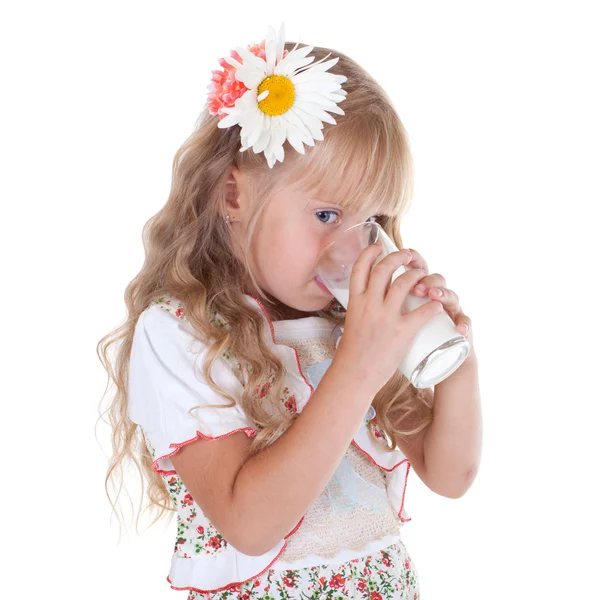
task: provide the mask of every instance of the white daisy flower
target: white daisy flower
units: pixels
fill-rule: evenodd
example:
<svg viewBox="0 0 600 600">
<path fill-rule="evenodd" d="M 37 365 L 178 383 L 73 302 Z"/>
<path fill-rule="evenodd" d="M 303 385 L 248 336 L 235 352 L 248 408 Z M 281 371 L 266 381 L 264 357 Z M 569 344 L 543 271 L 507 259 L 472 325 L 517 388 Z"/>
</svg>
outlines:
<svg viewBox="0 0 600 600">
<path fill-rule="evenodd" d="M 328 60 L 329 55 L 311 66 L 315 57 L 308 56 L 315 46 L 296 47 L 284 56 L 285 29 L 282 23 L 277 37 L 273 28 L 269 27 L 265 43 L 265 59 L 240 46 L 235 50 L 244 63 L 231 56 L 223 59 L 235 69 L 235 78 L 249 89 L 236 99 L 233 107 L 222 107 L 221 112 L 227 114 L 218 123 L 218 128 L 227 128 L 237 124 L 241 127 L 242 152 L 251 147 L 255 153 L 263 152 L 271 169 L 277 160 L 282 162 L 284 158 L 283 144 L 287 140 L 293 148 L 301 154 L 305 153 L 304 144 L 314 146 L 315 140 L 323 141 L 323 121 L 335 125 L 337 121 L 328 113 L 345 114 L 337 104 L 345 99 L 347 92 L 340 87 L 347 77 L 326 72 L 339 61 L 339 57 Z"/>
</svg>

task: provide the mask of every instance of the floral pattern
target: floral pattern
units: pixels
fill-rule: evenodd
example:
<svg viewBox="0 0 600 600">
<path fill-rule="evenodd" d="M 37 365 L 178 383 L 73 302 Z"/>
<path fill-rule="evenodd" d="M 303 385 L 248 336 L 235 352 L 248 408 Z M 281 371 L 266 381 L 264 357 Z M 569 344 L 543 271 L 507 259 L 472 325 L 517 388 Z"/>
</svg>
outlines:
<svg viewBox="0 0 600 600">
<path fill-rule="evenodd" d="M 230 586 L 217 592 L 202 592 L 190 587 L 187 600 L 228 600 L 235 598 L 242 600 L 338 600 L 353 599 L 376 600 L 420 600 L 418 575 L 402 539 L 377 553 L 338 564 L 323 565 L 292 570 L 270 569 L 246 582 Z M 157 471 L 163 479 L 177 512 L 177 533 L 174 551 L 181 558 L 193 558 L 199 555 L 215 555 L 227 549 L 227 542 L 210 522 L 205 521 L 205 526 L 197 524 L 196 518 L 200 510 L 176 471 Z M 185 311 L 181 302 L 174 298 L 159 297 L 153 303 L 184 320 Z M 282 402 L 289 413 L 297 413 L 296 398 L 286 386 L 283 391 Z M 274 380 L 274 374 L 266 382 L 256 387 L 254 393 L 262 399 L 269 394 Z M 385 433 L 378 427 L 375 418 L 368 422 L 372 434 L 379 443 L 385 443 Z M 223 357 L 240 377 L 242 372 L 234 357 L 224 352 Z M 218 327 L 227 327 L 226 322 L 213 312 L 210 320 Z M 148 437 L 144 432 L 145 441 L 154 461 L 156 453 Z"/>
<path fill-rule="evenodd" d="M 222 591 L 209 594 L 190 590 L 187 600 L 229 600 L 233 599 L 246 600 L 329 600 L 351 599 L 378 600 L 420 600 L 418 574 L 403 542 L 400 541 L 380 551 L 376 554 L 354 559 L 337 565 L 323 565 L 294 570 L 268 570 L 262 575 L 240 585 L 233 585 Z"/>
</svg>

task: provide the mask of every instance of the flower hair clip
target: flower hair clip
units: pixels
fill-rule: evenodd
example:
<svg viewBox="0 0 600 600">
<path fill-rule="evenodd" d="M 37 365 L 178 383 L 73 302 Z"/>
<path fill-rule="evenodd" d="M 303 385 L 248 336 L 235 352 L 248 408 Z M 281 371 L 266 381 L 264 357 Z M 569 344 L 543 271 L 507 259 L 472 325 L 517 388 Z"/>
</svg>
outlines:
<svg viewBox="0 0 600 600">
<path fill-rule="evenodd" d="M 312 65 L 315 57 L 308 56 L 315 46 L 294 47 L 290 52 L 284 51 L 285 29 L 282 23 L 277 37 L 273 28 L 269 27 L 266 39 L 259 44 L 250 45 L 246 48 L 238 47 L 229 57 L 221 58 L 218 63 L 225 69 L 212 71 L 212 81 L 209 87 L 208 104 L 210 114 L 219 116 L 218 127 L 222 129 L 237 125 L 241 127 L 241 153 L 251 147 L 257 153 L 264 152 L 269 168 L 273 167 L 277 160 L 282 162 L 284 158 L 284 144 L 286 139 L 299 154 L 305 154 L 304 144 L 314 146 L 315 140 L 323 140 L 323 121 L 335 125 L 336 121 L 329 113 L 346 114 L 337 104 L 346 98 L 347 92 L 340 87 L 347 77 L 327 72 L 338 62 L 339 58 L 328 59 L 330 54 Z"/>
</svg>

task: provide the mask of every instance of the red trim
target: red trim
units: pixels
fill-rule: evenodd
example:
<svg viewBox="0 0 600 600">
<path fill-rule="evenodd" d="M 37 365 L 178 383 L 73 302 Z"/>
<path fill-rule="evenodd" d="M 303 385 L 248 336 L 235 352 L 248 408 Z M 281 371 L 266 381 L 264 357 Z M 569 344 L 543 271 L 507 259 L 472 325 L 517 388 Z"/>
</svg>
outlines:
<svg viewBox="0 0 600 600">
<path fill-rule="evenodd" d="M 407 522 L 412 520 L 412 518 L 404 519 L 401 514 L 404 507 L 404 501 L 407 484 L 408 480 L 408 476 L 410 471 L 411 465 L 410 461 L 409 461 L 406 474 L 404 487 L 402 497 L 401 507 L 398 516 L 400 518 L 401 522 Z"/>
<path fill-rule="evenodd" d="M 405 496 L 408 479 L 408 475 L 410 471 L 411 464 L 407 457 L 395 465 L 390 469 L 383 467 L 376 462 L 373 458 L 352 439 L 352 444 L 370 460 L 373 464 L 377 466 L 381 469 L 388 472 L 392 471 L 405 462 L 407 462 L 407 468 L 404 486 L 402 496 L 400 511 L 398 512 L 398 516 L 402 522 L 407 522 L 412 520 L 412 518 L 404 519 L 401 515 L 404 505 Z"/>
<path fill-rule="evenodd" d="M 255 297 L 250 294 L 247 294 L 257 302 L 269 324 L 272 340 L 275 345 L 278 345 L 275 339 L 275 335 L 274 328 L 272 321 L 267 312 L 265 308 L 259 299 Z M 314 392 L 314 389 L 310 383 L 309 383 L 304 374 L 301 367 L 297 350 L 293 348 L 295 354 L 298 370 L 303 379 L 308 387 L 309 387 L 311 396 Z"/>
<path fill-rule="evenodd" d="M 165 471 L 158 468 L 158 461 L 159 461 L 165 458 L 169 458 L 177 453 L 182 447 L 195 441 L 201 438 L 208 441 L 212 441 L 222 439 L 240 431 L 242 431 L 249 437 L 255 437 L 259 431 L 249 427 L 239 428 L 222 435 L 214 437 L 205 435 L 199 431 L 196 431 L 196 437 L 178 444 L 171 444 L 168 446 L 176 449 L 169 454 L 163 455 L 153 461 L 152 465 L 155 472 L 160 475 L 165 475 L 176 474 L 176 471 Z"/>
<path fill-rule="evenodd" d="M 397 467 L 405 462 L 411 462 L 406 457 L 391 468 L 386 468 L 378 464 L 372 456 L 366 451 L 358 445 L 353 438 L 352 444 L 370 460 L 373 464 L 377 466 L 381 469 L 385 471 L 390 472 L 397 468 Z"/>
<path fill-rule="evenodd" d="M 178 591 L 189 590 L 204 594 L 214 593 L 226 590 L 230 588 L 244 585 L 252 580 L 261 576 L 276 562 L 285 550 L 287 546 L 287 542 L 286 541 L 277 555 L 269 565 L 259 573 L 241 582 L 230 583 L 223 587 L 217 589 L 207 590 L 203 590 L 189 586 L 190 587 L 181 587 L 183 588 L 173 586 L 169 575 L 166 580 L 169 582 L 171 588 Z M 284 536 L 284 540 L 286 540 L 298 530 L 305 517 L 304 515 L 297 525 L 288 534 Z"/>
</svg>

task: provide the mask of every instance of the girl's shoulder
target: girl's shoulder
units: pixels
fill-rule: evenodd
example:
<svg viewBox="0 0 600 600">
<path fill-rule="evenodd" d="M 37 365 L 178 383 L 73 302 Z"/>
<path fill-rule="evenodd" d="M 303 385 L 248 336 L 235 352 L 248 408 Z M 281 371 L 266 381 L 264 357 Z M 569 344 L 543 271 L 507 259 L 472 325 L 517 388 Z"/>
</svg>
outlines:
<svg viewBox="0 0 600 600">
<path fill-rule="evenodd" d="M 187 321 L 187 313 L 183 301 L 179 298 L 173 295 L 163 295 L 152 300 L 148 308 L 156 307 L 175 316 L 183 321 Z M 209 314 L 209 321 L 214 325 L 218 327 L 226 327 L 227 324 L 225 319 L 215 311 L 211 311 Z"/>
</svg>

